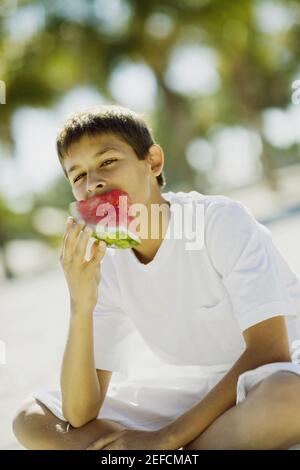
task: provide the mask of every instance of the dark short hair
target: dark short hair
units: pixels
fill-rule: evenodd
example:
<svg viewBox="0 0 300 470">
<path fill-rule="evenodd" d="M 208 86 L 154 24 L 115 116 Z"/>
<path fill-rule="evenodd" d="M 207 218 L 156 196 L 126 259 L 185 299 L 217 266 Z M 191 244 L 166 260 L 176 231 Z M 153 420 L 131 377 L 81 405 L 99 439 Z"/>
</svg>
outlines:
<svg viewBox="0 0 300 470">
<path fill-rule="evenodd" d="M 58 156 L 65 175 L 67 177 L 66 170 L 63 163 L 65 155 L 72 144 L 79 141 L 85 135 L 95 136 L 99 134 L 112 133 L 130 145 L 139 159 L 144 160 L 149 149 L 155 142 L 150 129 L 142 115 L 122 106 L 112 105 L 100 105 L 84 111 L 73 114 L 65 123 L 57 136 L 56 147 Z M 156 178 L 159 186 L 162 188 L 167 184 L 163 170 Z"/>
</svg>

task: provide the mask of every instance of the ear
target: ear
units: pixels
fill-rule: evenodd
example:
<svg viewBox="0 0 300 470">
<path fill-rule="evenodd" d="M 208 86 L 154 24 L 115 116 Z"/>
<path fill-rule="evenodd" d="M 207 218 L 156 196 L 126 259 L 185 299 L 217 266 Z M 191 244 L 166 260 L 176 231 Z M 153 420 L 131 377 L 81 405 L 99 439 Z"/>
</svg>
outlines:
<svg viewBox="0 0 300 470">
<path fill-rule="evenodd" d="M 161 174 L 164 164 L 164 154 L 163 150 L 160 145 L 156 144 L 151 145 L 151 146 L 148 151 L 147 158 L 153 176 L 157 176 Z"/>
</svg>

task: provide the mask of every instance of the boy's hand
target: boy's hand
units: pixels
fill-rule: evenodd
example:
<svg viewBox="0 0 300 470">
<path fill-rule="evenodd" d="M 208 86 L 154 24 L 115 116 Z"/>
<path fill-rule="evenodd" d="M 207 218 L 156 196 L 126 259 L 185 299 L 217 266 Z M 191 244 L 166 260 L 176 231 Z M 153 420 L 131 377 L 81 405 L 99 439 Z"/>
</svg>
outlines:
<svg viewBox="0 0 300 470">
<path fill-rule="evenodd" d="M 91 258 L 87 261 L 85 257 L 88 243 L 93 231 L 83 223 L 76 223 L 72 217 L 68 217 L 67 224 L 60 254 L 60 261 L 64 271 L 70 293 L 71 305 L 75 307 L 94 308 L 97 302 L 98 296 L 98 287 L 100 280 L 100 262 L 104 255 L 106 250 L 106 246 L 105 242 L 101 242 L 95 241 L 91 250 Z"/>
</svg>

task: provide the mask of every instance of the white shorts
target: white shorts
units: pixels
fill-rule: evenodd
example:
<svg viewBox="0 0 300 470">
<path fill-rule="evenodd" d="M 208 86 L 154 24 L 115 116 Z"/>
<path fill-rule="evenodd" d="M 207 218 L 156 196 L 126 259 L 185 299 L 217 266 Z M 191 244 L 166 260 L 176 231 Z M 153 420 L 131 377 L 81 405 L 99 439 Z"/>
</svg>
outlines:
<svg viewBox="0 0 300 470">
<path fill-rule="evenodd" d="M 140 391 L 130 384 L 126 387 L 120 388 L 107 395 L 99 413 L 98 418 L 106 419 L 115 421 L 123 425 L 127 428 L 145 430 L 155 430 L 165 426 L 173 421 L 179 416 L 199 402 L 206 394 L 226 374 L 220 374 L 208 379 L 202 380 L 200 388 L 191 383 L 192 393 L 183 392 L 176 387 L 165 389 L 161 389 L 156 386 L 142 387 Z M 266 364 L 255 369 L 247 371 L 240 375 L 237 384 L 237 393 L 236 404 L 241 403 L 246 397 L 250 389 L 256 384 L 263 379 L 277 371 L 288 371 L 300 375 L 300 364 L 291 362 L 278 362 Z M 60 390 L 39 390 L 32 395 L 41 402 L 59 419 L 66 421 L 62 413 L 62 403 Z M 165 415 L 161 411 L 157 413 L 157 409 L 166 410 Z"/>
</svg>

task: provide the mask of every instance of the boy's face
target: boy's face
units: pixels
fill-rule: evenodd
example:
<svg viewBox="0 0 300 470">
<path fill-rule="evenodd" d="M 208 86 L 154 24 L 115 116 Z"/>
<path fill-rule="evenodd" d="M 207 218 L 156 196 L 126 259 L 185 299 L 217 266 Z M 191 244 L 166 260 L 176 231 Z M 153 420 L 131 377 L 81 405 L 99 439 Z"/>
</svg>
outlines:
<svg viewBox="0 0 300 470">
<path fill-rule="evenodd" d="M 146 204 L 150 201 L 154 191 L 160 191 L 155 177 L 160 174 L 164 161 L 164 156 L 161 148 L 156 144 L 152 145 L 145 160 L 139 160 L 131 146 L 113 134 L 109 133 L 92 136 L 85 135 L 77 142 L 71 145 L 64 159 L 64 164 L 72 190 L 74 196 L 77 201 L 87 199 L 96 194 L 102 194 L 107 191 L 115 189 L 119 189 L 128 193 L 131 199 L 132 203 L 141 203 Z"/>
</svg>

